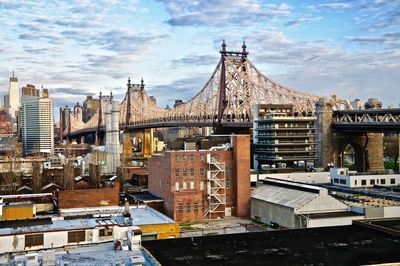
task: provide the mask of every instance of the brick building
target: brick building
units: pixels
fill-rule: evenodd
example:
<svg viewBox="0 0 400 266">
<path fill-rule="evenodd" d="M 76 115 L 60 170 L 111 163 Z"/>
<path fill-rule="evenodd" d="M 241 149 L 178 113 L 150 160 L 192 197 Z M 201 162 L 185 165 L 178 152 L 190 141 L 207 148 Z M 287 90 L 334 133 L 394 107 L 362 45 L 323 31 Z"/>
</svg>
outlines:
<svg viewBox="0 0 400 266">
<path fill-rule="evenodd" d="M 209 150 L 175 151 L 167 151 L 161 155 L 154 155 L 149 160 L 149 192 L 164 199 L 164 212 L 176 221 L 181 222 L 205 219 L 214 219 L 232 215 L 242 217 L 249 217 L 250 191 L 250 137 L 246 135 L 232 135 L 230 144 L 214 147 Z"/>
</svg>

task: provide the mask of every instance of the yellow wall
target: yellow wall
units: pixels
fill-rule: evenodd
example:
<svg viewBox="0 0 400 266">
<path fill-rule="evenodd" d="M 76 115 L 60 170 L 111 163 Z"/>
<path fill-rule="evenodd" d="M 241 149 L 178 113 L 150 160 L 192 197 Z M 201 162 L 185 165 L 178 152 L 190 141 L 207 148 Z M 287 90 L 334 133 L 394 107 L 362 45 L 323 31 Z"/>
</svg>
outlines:
<svg viewBox="0 0 400 266">
<path fill-rule="evenodd" d="M 24 205 L 20 206 L 3 206 L 3 213 L 2 220 L 11 220 L 28 219 L 33 218 L 33 205 Z"/>
<path fill-rule="evenodd" d="M 157 233 L 157 239 L 166 239 L 170 237 L 180 238 L 180 228 L 178 223 L 171 223 L 169 224 L 159 224 L 143 225 L 139 225 L 140 228 L 143 234 L 152 233 Z"/>
</svg>

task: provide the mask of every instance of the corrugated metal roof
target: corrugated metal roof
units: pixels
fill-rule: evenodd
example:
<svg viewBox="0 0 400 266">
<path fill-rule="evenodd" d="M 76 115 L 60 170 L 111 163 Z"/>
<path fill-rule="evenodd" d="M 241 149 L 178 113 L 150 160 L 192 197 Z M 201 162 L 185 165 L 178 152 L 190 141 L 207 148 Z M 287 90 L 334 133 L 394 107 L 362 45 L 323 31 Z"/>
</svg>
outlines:
<svg viewBox="0 0 400 266">
<path fill-rule="evenodd" d="M 319 194 L 304 191 L 282 187 L 270 185 L 261 185 L 252 191 L 252 198 L 258 199 L 291 208 L 296 209 L 301 208 L 319 195 Z"/>
</svg>

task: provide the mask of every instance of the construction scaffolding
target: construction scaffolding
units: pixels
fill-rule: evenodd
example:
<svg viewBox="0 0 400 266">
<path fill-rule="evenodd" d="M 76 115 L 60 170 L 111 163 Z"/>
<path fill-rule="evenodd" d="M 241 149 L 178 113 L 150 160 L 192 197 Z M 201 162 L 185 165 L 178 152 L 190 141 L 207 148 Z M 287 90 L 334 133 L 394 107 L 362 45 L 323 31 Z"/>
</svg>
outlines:
<svg viewBox="0 0 400 266">
<path fill-rule="evenodd" d="M 211 154 L 207 154 L 207 163 L 208 167 L 207 174 L 207 190 L 208 208 L 206 208 L 203 214 L 203 218 L 214 219 L 221 218 L 225 218 L 226 198 L 226 192 L 225 169 L 225 162 L 219 162 L 216 156 L 212 156 Z"/>
</svg>

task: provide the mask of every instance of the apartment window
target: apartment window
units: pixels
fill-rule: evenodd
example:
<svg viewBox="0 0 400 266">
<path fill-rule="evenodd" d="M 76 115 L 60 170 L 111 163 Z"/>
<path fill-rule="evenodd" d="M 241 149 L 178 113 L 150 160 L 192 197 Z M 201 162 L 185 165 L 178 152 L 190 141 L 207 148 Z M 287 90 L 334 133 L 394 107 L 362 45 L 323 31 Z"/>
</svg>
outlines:
<svg viewBox="0 0 400 266">
<path fill-rule="evenodd" d="M 175 161 L 179 161 L 179 155 L 177 153 L 175 156 Z"/>
<path fill-rule="evenodd" d="M 361 180 L 361 183 L 364 187 L 366 184 L 366 180 Z"/>
<path fill-rule="evenodd" d="M 190 154 L 190 159 L 193 163 L 195 155 L 194 154 Z"/>
<path fill-rule="evenodd" d="M 198 204 L 196 201 L 194 204 L 194 212 L 197 213 L 198 213 Z"/>
<path fill-rule="evenodd" d="M 346 180 L 344 179 L 340 179 L 340 184 L 346 184 Z"/>
<path fill-rule="evenodd" d="M 179 203 L 178 206 L 178 213 L 182 213 L 183 212 L 183 208 L 182 203 Z"/>
<path fill-rule="evenodd" d="M 200 160 L 203 161 L 205 160 L 205 154 L 200 154 Z"/>
<path fill-rule="evenodd" d="M 186 190 L 187 189 L 187 185 L 186 182 L 183 182 L 183 190 Z"/>
<path fill-rule="evenodd" d="M 182 156 L 182 160 L 185 161 L 186 161 L 186 154 L 183 154 Z"/>
<path fill-rule="evenodd" d="M 204 176 L 204 168 L 200 168 L 200 176 Z"/>
<path fill-rule="evenodd" d="M 384 185 L 386 180 L 385 179 L 381 179 L 380 182 L 381 185 Z"/>
<path fill-rule="evenodd" d="M 175 182 L 175 191 L 179 191 L 179 182 Z"/>
<path fill-rule="evenodd" d="M 102 237 L 112 236 L 113 234 L 113 229 L 112 227 L 110 228 L 103 228 L 99 230 L 99 236 Z"/>
<path fill-rule="evenodd" d="M 204 181 L 201 181 L 200 184 L 200 190 L 203 191 L 204 189 Z"/>
<path fill-rule="evenodd" d="M 190 203 L 186 203 L 186 212 L 189 213 L 190 211 Z"/>
<path fill-rule="evenodd" d="M 187 169 L 185 168 L 183 168 L 183 176 L 187 176 Z"/>
<path fill-rule="evenodd" d="M 190 189 L 193 190 L 194 190 L 194 181 L 191 181 L 190 184 Z"/>
<path fill-rule="evenodd" d="M 226 188 L 230 188 L 231 183 L 230 179 L 226 179 L 225 184 Z"/>
<path fill-rule="evenodd" d="M 375 185 L 375 180 L 373 179 L 370 180 L 370 185 Z"/>
<path fill-rule="evenodd" d="M 180 173 L 180 169 L 178 168 L 176 168 L 175 171 L 175 176 L 178 177 Z"/>
<path fill-rule="evenodd" d="M 194 168 L 192 168 L 194 167 L 190 168 L 190 176 L 194 176 Z"/>
<path fill-rule="evenodd" d="M 391 179 L 390 180 L 390 184 L 395 184 L 395 179 L 393 178 Z"/>
<path fill-rule="evenodd" d="M 44 243 L 44 239 L 43 234 L 33 234 L 29 235 L 25 235 L 25 248 L 35 246 L 42 246 Z"/>
<path fill-rule="evenodd" d="M 68 243 L 75 243 L 84 242 L 85 240 L 85 231 L 83 230 L 81 231 L 74 231 L 68 232 Z"/>
</svg>

